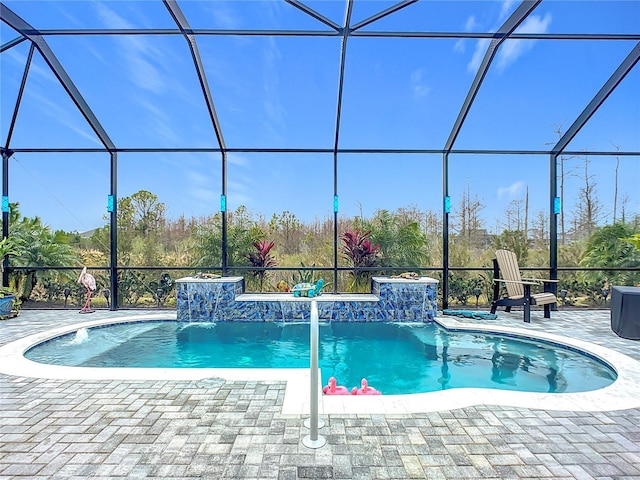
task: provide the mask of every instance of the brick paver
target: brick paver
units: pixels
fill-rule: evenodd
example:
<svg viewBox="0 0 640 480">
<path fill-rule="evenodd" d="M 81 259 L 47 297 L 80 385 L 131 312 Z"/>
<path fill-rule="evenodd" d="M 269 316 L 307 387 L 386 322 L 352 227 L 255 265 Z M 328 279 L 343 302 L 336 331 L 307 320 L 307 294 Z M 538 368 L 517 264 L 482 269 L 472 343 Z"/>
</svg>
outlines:
<svg viewBox="0 0 640 480">
<path fill-rule="evenodd" d="M 285 386 L 283 382 L 109 381 L 64 381 L 3 376 L 1 380 L 0 478 L 44 478 L 251 479 L 474 479 L 640 479 L 640 409 L 604 412 L 565 412 L 489 406 L 478 406 L 457 410 L 408 415 L 331 415 L 324 419 L 326 425 L 321 431 L 328 443 L 320 449 L 307 449 L 300 441 L 307 433 L 302 417 L 280 415 Z M 549 320 L 536 311 L 528 328 L 574 337 L 604 345 L 640 360 L 640 342 L 622 339 L 610 332 L 608 311 L 556 311 Z M 17 318 L 0 323 L 0 344 L 55 326 L 80 321 L 76 312 L 25 311 Z M 488 323 L 524 327 L 519 311 Z M 129 311 L 103 313 L 114 317 L 142 313 Z"/>
</svg>

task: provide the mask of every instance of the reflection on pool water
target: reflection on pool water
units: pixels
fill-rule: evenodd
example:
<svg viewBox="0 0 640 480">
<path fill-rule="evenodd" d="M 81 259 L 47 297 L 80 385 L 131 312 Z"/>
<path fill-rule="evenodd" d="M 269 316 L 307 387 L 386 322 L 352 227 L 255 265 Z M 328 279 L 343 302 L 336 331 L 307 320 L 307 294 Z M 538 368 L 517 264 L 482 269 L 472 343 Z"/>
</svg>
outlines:
<svg viewBox="0 0 640 480">
<path fill-rule="evenodd" d="M 498 334 L 449 331 L 434 323 L 421 324 L 393 323 L 359 323 L 336 322 L 320 326 L 319 362 L 324 385 L 330 376 L 335 376 L 340 384 L 350 388 L 360 384 L 361 378 L 366 377 L 371 385 L 388 395 L 427 392 L 453 388 L 470 387 L 537 392 L 581 392 L 595 390 L 610 385 L 616 378 L 616 372 L 603 362 L 584 353 L 548 342 Z M 94 327 L 58 337 L 29 349 L 24 356 L 36 362 L 66 366 L 184 368 L 309 368 L 309 323 L 246 322 L 186 323 L 171 321 L 145 321 Z"/>
</svg>

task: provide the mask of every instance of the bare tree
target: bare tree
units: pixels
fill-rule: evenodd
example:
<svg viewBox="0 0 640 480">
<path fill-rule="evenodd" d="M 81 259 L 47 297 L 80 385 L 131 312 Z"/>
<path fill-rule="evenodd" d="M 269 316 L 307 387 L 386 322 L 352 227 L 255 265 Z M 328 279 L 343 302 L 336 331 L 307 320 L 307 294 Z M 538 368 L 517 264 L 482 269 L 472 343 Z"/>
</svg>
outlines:
<svg viewBox="0 0 640 480">
<path fill-rule="evenodd" d="M 548 217 L 544 210 L 539 210 L 532 222 L 531 237 L 534 243 L 537 247 L 544 245 L 547 240 L 549 236 Z"/>
<path fill-rule="evenodd" d="M 528 239 L 529 233 L 528 229 L 529 223 L 529 198 L 528 185 L 526 186 L 525 201 L 525 208 L 524 229 L 525 235 Z"/>
<path fill-rule="evenodd" d="M 402 221 L 406 223 L 410 222 L 414 222 L 420 225 L 422 224 L 423 214 L 416 205 L 410 205 L 407 207 L 399 207 L 395 213 Z"/>
<path fill-rule="evenodd" d="M 566 245 L 565 214 L 564 190 L 565 184 L 565 178 L 569 171 L 565 171 L 565 163 L 576 156 L 567 156 L 561 155 L 558 157 L 560 170 L 559 177 L 560 186 L 559 184 L 560 211 L 560 227 L 561 245 Z M 562 124 L 553 124 L 556 128 L 555 134 L 556 133 L 560 139 L 564 133 L 562 129 Z"/>
<path fill-rule="evenodd" d="M 624 194 L 622 199 L 621 212 L 621 219 L 622 223 L 626 223 L 626 212 L 629 201 L 629 197 L 628 194 Z"/>
<path fill-rule="evenodd" d="M 519 230 L 524 232 L 526 237 L 528 237 L 529 213 L 529 200 L 528 187 L 527 185 L 524 199 L 513 199 L 505 211 L 505 221 L 502 225 L 503 229 L 510 231 Z"/>
<path fill-rule="evenodd" d="M 424 214 L 423 231 L 427 236 L 434 236 L 438 235 L 442 233 L 442 214 L 431 210 L 429 210 Z"/>
<path fill-rule="evenodd" d="M 614 190 L 613 213 L 613 223 L 616 224 L 617 214 L 617 210 L 618 188 L 618 175 L 620 162 L 619 155 L 616 155 L 615 179 Z M 620 151 L 620 147 L 612 143 L 612 144 L 618 153 Z"/>
<path fill-rule="evenodd" d="M 526 231 L 526 213 L 523 219 L 523 203 L 526 203 L 521 199 L 513 199 L 505 211 L 505 220 L 503 223 L 504 230 L 513 231 L 519 230 Z"/>
<path fill-rule="evenodd" d="M 473 236 L 478 233 L 483 229 L 483 221 L 480 216 L 480 213 L 485 207 L 477 195 L 472 197 L 469 184 L 463 193 L 460 204 L 459 211 L 453 214 L 453 228 L 454 232 L 471 244 Z"/>
<path fill-rule="evenodd" d="M 589 174 L 589 169 L 590 161 L 587 155 L 584 159 L 584 164 L 580 178 L 584 182 L 583 187 L 579 190 L 576 208 L 573 215 L 572 222 L 572 233 L 575 239 L 587 238 L 593 233 L 601 216 L 602 206 L 598 200 L 597 195 L 597 184 L 594 180 L 594 175 Z"/>
</svg>

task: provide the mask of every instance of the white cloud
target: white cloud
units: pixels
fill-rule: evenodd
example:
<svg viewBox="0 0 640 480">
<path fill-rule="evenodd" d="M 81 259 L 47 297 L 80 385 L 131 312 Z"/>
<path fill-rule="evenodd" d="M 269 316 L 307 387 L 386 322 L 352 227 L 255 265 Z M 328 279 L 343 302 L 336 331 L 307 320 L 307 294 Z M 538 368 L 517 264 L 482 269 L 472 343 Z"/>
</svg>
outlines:
<svg viewBox="0 0 640 480">
<path fill-rule="evenodd" d="M 255 190 L 250 185 L 251 182 L 246 178 L 244 182 L 241 176 L 237 181 L 229 181 L 227 185 L 228 191 L 228 198 L 232 205 L 230 209 L 236 209 L 238 206 L 243 205 L 250 209 L 254 207 L 254 203 L 253 196 L 249 192 L 254 192 Z"/>
<path fill-rule="evenodd" d="M 517 196 L 524 190 L 526 185 L 524 181 L 518 181 L 506 187 L 500 187 L 497 191 L 497 195 L 499 199 L 505 196 L 510 199 Z"/>
<path fill-rule="evenodd" d="M 255 176 L 248 171 L 251 167 L 251 162 L 245 156 L 235 153 L 230 153 L 227 157 L 227 161 L 238 168 L 233 177 L 233 179 L 229 178 L 227 184 L 228 210 L 235 210 L 238 206 L 243 205 L 250 209 L 255 206 L 255 192 L 258 190 L 254 181 Z"/>
<path fill-rule="evenodd" d="M 211 13 L 214 23 L 213 23 L 216 27 L 224 29 L 238 29 L 240 24 L 233 11 L 226 6 L 224 2 L 203 2 L 203 6 Z"/>
<path fill-rule="evenodd" d="M 517 60 L 521 56 L 532 49 L 536 40 L 506 40 L 501 46 L 498 53 L 496 61 L 498 70 L 502 71 Z M 518 29 L 517 33 L 546 33 L 552 20 L 551 14 L 547 13 L 543 18 L 537 15 L 529 16 Z"/>
<path fill-rule="evenodd" d="M 102 146 L 101 142 L 91 129 L 88 123 L 79 117 L 73 116 L 71 112 L 75 112 L 75 110 L 69 108 L 69 105 L 62 105 L 51 99 L 49 94 L 41 93 L 38 88 L 26 89 L 25 95 L 33 99 L 33 105 L 37 105 L 44 115 L 49 116 L 65 128 L 75 133 L 81 137 L 88 139 L 93 143 L 97 145 Z"/>
<path fill-rule="evenodd" d="M 137 98 L 136 101 L 143 108 L 148 112 L 147 122 L 141 128 L 149 132 L 149 138 L 160 138 L 168 146 L 174 145 L 180 143 L 180 136 L 175 130 L 172 123 L 170 115 L 165 111 L 160 108 L 154 103 L 142 98 Z"/>
<path fill-rule="evenodd" d="M 516 4 L 516 0 L 504 0 L 501 7 L 500 17 L 499 17 L 501 21 L 505 20 L 513 11 L 514 9 L 514 5 Z"/>
<path fill-rule="evenodd" d="M 162 52 L 153 47 L 151 43 L 145 39 L 139 36 L 127 36 L 123 37 L 117 37 L 116 41 L 120 47 L 120 51 L 123 55 L 125 64 L 128 70 L 128 77 L 131 78 L 137 87 L 147 90 L 157 94 L 165 90 L 164 76 L 154 64 L 163 57 Z M 115 12 L 102 3 L 96 4 L 97 13 L 107 28 L 132 28 L 133 26 Z"/>
<path fill-rule="evenodd" d="M 269 38 L 263 51 L 263 58 L 264 70 L 263 85 L 264 95 L 262 103 L 263 108 L 266 115 L 267 122 L 264 126 L 266 132 L 271 136 L 279 139 L 286 130 L 286 111 L 281 101 L 279 94 L 279 86 L 280 80 L 279 76 L 280 66 L 282 56 L 276 44 L 275 39 Z"/>
<path fill-rule="evenodd" d="M 41 67 L 39 63 L 32 61 L 32 62 L 29 68 L 29 78 L 35 75 L 49 82 L 55 83 L 57 86 L 59 83 L 50 69 Z M 3 61 L 5 59 L 4 54 L 6 58 L 15 61 L 19 67 L 20 74 L 26 63 L 27 55 L 25 55 L 17 49 L 14 48 L 9 50 L 2 54 Z M 18 77 L 18 82 L 20 81 L 20 77 Z"/>
<path fill-rule="evenodd" d="M 424 79 L 425 70 L 421 68 L 411 73 L 410 78 L 411 87 L 413 92 L 414 98 L 421 98 L 427 96 L 431 90 L 431 88 Z"/>
<path fill-rule="evenodd" d="M 29 69 L 29 76 L 30 82 L 35 82 L 31 87 L 26 89 L 24 95 L 30 99 L 35 107 L 45 116 L 50 117 L 65 128 L 69 130 L 99 146 L 103 145 L 91 129 L 88 122 L 79 116 L 74 115 L 76 109 L 70 107 L 71 101 L 50 69 L 42 66 L 37 62 L 32 62 Z M 14 48 L 6 52 L 6 58 L 14 61 L 23 68 L 27 57 Z M 58 90 L 59 94 L 51 95 L 54 90 Z M 21 116 L 19 114 L 17 123 L 20 123 Z"/>
<path fill-rule="evenodd" d="M 471 32 L 478 28 L 478 23 L 474 15 L 470 15 L 467 19 L 464 26 L 464 31 Z M 464 53 L 468 39 L 459 38 L 454 45 L 454 51 L 460 53 Z"/>
<path fill-rule="evenodd" d="M 246 166 L 247 164 L 247 158 L 237 153 L 229 153 L 227 156 L 227 161 L 231 164 L 239 166 Z"/>
<path fill-rule="evenodd" d="M 495 64 L 498 71 L 502 71 L 517 60 L 521 56 L 532 49 L 536 40 L 518 40 L 508 39 L 502 43 L 497 53 Z M 552 15 L 548 13 L 543 17 L 534 15 L 527 18 L 517 30 L 518 33 L 546 33 L 552 20 Z M 467 71 L 475 73 L 479 67 L 491 41 L 490 39 L 479 39 L 476 44 L 476 48 L 470 61 L 467 66 Z M 456 45 L 453 49 L 463 48 Z"/>
<path fill-rule="evenodd" d="M 220 164 L 220 157 L 216 154 L 209 154 L 204 157 L 200 154 L 189 154 L 185 153 L 178 156 L 174 155 L 166 155 L 167 162 L 180 168 L 184 171 L 185 199 L 186 204 L 192 201 L 197 203 L 192 208 L 198 207 L 203 211 L 207 212 L 212 210 L 216 211 L 220 201 L 221 189 L 221 185 L 218 171 Z"/>
<path fill-rule="evenodd" d="M 210 181 L 210 177 L 204 174 L 199 170 L 190 169 L 185 173 L 189 183 L 200 185 L 207 185 Z"/>
<path fill-rule="evenodd" d="M 474 53 L 470 61 L 467 66 L 467 70 L 470 72 L 475 73 L 478 69 L 489 45 L 490 39 L 483 38 L 477 41 Z"/>
<path fill-rule="evenodd" d="M 552 20 L 552 16 L 551 13 L 547 13 L 543 18 L 538 15 L 532 15 L 527 18 L 520 26 L 516 31 L 518 33 L 543 33 L 547 32 L 549 26 Z"/>
<path fill-rule="evenodd" d="M 219 192 L 214 191 L 213 188 L 200 187 L 194 186 L 190 186 L 189 193 L 190 191 L 190 196 L 198 201 L 201 201 L 203 204 L 208 205 L 215 206 L 217 201 L 219 201 L 220 196 Z"/>
<path fill-rule="evenodd" d="M 474 15 L 472 15 L 468 17 L 464 28 L 466 32 L 472 31 L 477 28 L 477 22 Z"/>
<path fill-rule="evenodd" d="M 139 52 L 133 50 L 127 53 L 127 54 L 131 77 L 134 83 L 139 87 L 157 94 L 162 93 L 165 88 L 165 84 L 163 80 L 163 76 L 153 64 L 139 55 Z"/>
<path fill-rule="evenodd" d="M 280 0 L 272 0 L 268 1 L 264 1 L 260 2 L 260 6 L 264 7 L 268 16 L 270 23 L 277 23 L 285 15 L 288 8 L 285 3 Z"/>
</svg>

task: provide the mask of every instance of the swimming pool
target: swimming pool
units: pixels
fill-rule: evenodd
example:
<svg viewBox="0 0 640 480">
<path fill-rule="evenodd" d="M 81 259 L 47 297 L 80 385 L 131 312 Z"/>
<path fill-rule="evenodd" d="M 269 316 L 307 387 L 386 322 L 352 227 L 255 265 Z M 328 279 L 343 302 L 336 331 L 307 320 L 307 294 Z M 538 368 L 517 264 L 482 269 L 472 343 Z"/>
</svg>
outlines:
<svg viewBox="0 0 640 480">
<path fill-rule="evenodd" d="M 361 378 L 366 377 L 371 385 L 387 394 L 412 394 L 459 388 L 475 388 L 552 393 L 586 392 L 606 387 L 616 380 L 616 372 L 604 362 L 588 354 L 550 342 L 503 334 L 474 331 L 450 331 L 435 324 L 333 322 L 320 327 L 319 361 L 324 385 L 332 375 L 349 388 L 359 384 Z M 125 323 L 78 330 L 52 339 L 27 350 L 24 356 L 33 361 L 56 365 L 110 368 L 309 368 L 309 323 L 247 322 L 189 323 L 170 321 L 146 321 Z"/>
</svg>

